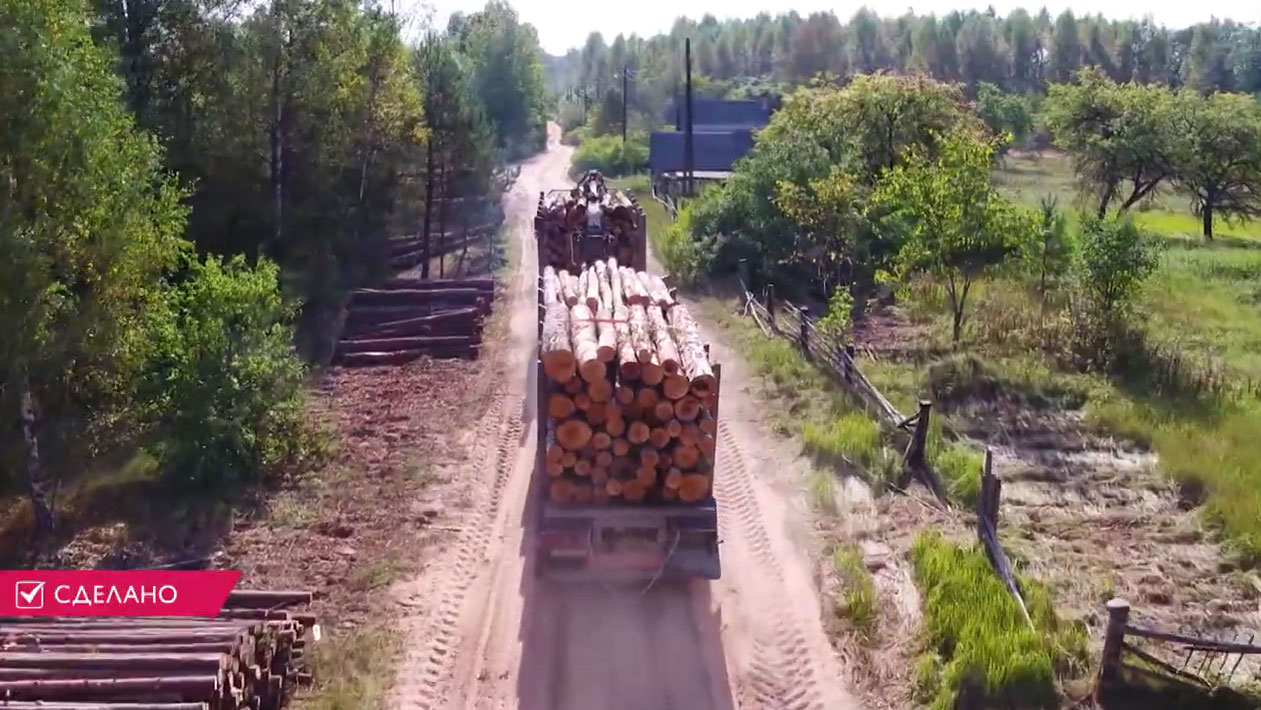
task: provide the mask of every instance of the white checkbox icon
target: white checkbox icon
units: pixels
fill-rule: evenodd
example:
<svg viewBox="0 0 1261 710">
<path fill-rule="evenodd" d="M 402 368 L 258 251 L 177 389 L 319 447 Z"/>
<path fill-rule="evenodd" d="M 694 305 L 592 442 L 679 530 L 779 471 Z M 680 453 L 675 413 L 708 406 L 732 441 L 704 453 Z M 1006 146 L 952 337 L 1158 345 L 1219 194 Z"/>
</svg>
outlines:
<svg viewBox="0 0 1261 710">
<path fill-rule="evenodd" d="M 44 590 L 45 582 L 23 581 L 18 581 L 16 584 L 16 602 L 15 607 L 18 609 L 42 609 L 44 606 Z"/>
</svg>

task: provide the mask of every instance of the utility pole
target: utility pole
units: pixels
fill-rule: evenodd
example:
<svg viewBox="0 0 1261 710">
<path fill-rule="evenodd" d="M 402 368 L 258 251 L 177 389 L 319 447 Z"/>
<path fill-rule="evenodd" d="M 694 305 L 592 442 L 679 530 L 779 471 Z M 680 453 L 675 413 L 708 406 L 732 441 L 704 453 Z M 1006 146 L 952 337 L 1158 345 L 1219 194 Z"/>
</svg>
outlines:
<svg viewBox="0 0 1261 710">
<path fill-rule="evenodd" d="M 622 143 L 625 144 L 627 137 L 627 116 L 628 94 L 628 84 L 627 67 L 624 63 L 622 75 Z"/>
<path fill-rule="evenodd" d="M 691 61 L 690 38 L 685 38 L 685 67 L 686 117 L 684 154 L 685 196 L 692 197 L 694 188 L 693 181 L 694 156 L 693 151 L 694 147 L 693 122 L 693 105 L 691 71 Z"/>
</svg>

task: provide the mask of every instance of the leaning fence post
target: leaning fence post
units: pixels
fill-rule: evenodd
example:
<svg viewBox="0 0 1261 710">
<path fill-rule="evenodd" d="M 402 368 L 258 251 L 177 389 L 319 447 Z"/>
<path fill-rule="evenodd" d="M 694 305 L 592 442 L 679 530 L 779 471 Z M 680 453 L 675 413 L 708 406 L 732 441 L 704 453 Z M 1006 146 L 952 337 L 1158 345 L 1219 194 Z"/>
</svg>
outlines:
<svg viewBox="0 0 1261 710">
<path fill-rule="evenodd" d="M 1099 687 L 1116 680 L 1119 673 L 1122 647 L 1130 611 L 1130 605 L 1126 600 L 1119 598 L 1114 598 L 1105 603 L 1108 614 L 1108 621 L 1105 633 L 1099 676 Z"/>
<path fill-rule="evenodd" d="M 766 307 L 771 328 L 774 329 L 775 325 L 776 309 L 774 288 L 774 284 L 768 284 L 766 288 Z"/>
<path fill-rule="evenodd" d="M 856 347 L 851 343 L 845 344 L 845 351 L 846 357 L 843 364 L 844 368 L 843 374 L 847 383 L 852 385 L 854 381 L 853 370 L 854 372 L 854 360 L 856 356 Z"/>
<path fill-rule="evenodd" d="M 799 310 L 800 314 L 799 325 L 799 345 L 801 350 L 804 355 L 809 355 L 809 307 L 802 305 Z"/>
</svg>

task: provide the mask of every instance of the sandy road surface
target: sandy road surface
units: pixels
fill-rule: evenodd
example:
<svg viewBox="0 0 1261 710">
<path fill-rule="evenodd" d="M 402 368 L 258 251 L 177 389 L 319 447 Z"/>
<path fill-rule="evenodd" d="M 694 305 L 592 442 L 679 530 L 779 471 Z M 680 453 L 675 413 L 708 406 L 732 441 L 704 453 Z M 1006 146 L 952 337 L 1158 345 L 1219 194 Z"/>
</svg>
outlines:
<svg viewBox="0 0 1261 710">
<path fill-rule="evenodd" d="M 800 499 L 801 461 L 764 432 L 756 404 L 746 391 L 744 369 L 710 333 L 714 353 L 724 364 L 716 488 L 719 509 L 723 578 L 715 583 L 659 584 L 649 590 L 552 584 L 523 573 L 530 561 L 530 510 L 535 416 L 533 361 L 536 338 L 535 262 L 532 223 L 538 192 L 565 185 L 571 150 L 558 144 L 559 132 L 552 126 L 548 151 L 526 162 L 505 207 L 523 256 L 505 294 L 511 317 L 511 337 L 494 364 L 502 373 L 482 424 L 466 436 L 475 468 L 463 473 L 472 479 L 457 540 L 417 578 L 395 590 L 414 614 L 400 622 L 408 636 L 395 693 L 395 707 L 429 710 L 727 710 L 755 708 L 794 710 L 843 710 L 856 707 L 845 687 L 845 674 L 822 629 L 805 542 L 808 513 Z"/>
</svg>

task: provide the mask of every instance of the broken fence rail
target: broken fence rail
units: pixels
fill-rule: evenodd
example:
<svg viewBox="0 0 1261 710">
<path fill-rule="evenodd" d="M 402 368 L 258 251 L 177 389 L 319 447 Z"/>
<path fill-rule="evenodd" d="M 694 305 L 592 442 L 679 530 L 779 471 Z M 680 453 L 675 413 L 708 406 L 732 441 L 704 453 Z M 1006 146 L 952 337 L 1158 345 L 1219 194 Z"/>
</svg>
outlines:
<svg viewBox="0 0 1261 710">
<path fill-rule="evenodd" d="M 1261 655 L 1261 645 L 1254 644 L 1255 634 L 1250 635 L 1247 643 L 1231 642 L 1147 628 L 1130 623 L 1131 606 L 1127 600 L 1115 598 L 1106 603 L 1108 617 L 1097 683 L 1097 691 L 1106 689 L 1118 680 L 1123 666 L 1123 654 L 1130 654 L 1161 672 L 1208 687 L 1212 684 L 1204 678 L 1185 669 L 1194 653 L 1204 654 L 1199 670 L 1212 670 L 1214 654 L 1222 659 L 1216 672 L 1221 677 L 1231 654 L 1236 656 L 1235 663 L 1225 677 L 1229 681 L 1246 655 Z M 1179 645 L 1186 655 L 1181 669 L 1125 640 L 1128 636 Z M 1149 672 L 1138 667 L 1138 671 Z"/>
</svg>

